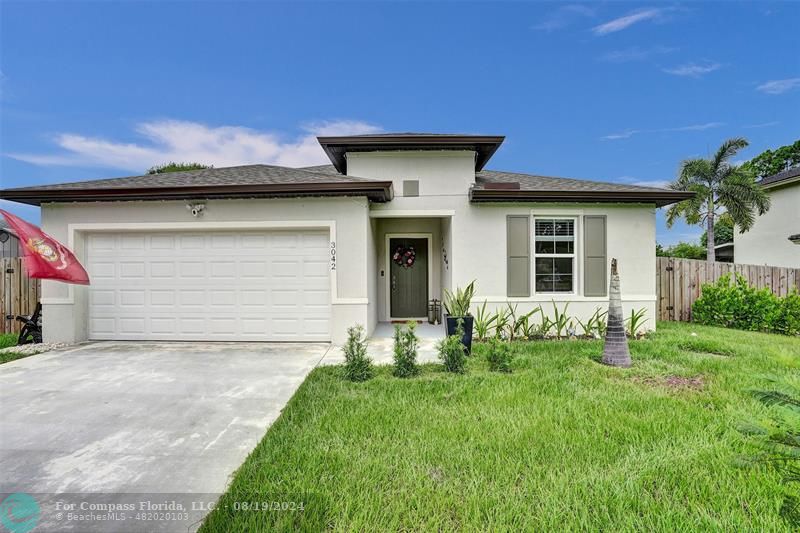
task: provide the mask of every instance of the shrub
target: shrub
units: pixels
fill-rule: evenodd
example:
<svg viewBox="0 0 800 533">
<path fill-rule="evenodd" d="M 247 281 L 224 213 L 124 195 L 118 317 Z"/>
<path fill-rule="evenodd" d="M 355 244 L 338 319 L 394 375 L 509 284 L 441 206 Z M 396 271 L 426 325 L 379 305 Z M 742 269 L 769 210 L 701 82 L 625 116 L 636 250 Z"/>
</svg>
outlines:
<svg viewBox="0 0 800 533">
<path fill-rule="evenodd" d="M 446 289 L 444 292 L 443 306 L 448 316 L 455 317 L 459 317 L 470 316 L 470 305 L 475 292 L 475 279 L 463 289 L 457 288 L 455 294 Z"/>
<path fill-rule="evenodd" d="M 347 329 L 348 337 L 343 349 L 345 358 L 344 375 L 346 379 L 357 382 L 369 380 L 374 374 L 374 370 L 371 359 L 367 356 L 367 342 L 364 328 L 360 324 Z"/>
<path fill-rule="evenodd" d="M 701 324 L 713 325 L 745 330 L 772 332 L 793 335 L 800 333 L 800 298 L 796 291 L 784 298 L 777 297 L 768 288 L 758 289 L 749 286 L 743 276 L 737 275 L 735 281 L 731 280 L 730 275 L 725 275 L 714 284 L 703 284 L 701 297 L 692 306 L 693 320 Z"/>
<path fill-rule="evenodd" d="M 456 333 L 441 340 L 437 345 L 440 359 L 448 372 L 457 373 L 466 373 L 466 349 L 461 341 L 464 332 L 463 325 L 463 320 L 458 319 Z"/>
<path fill-rule="evenodd" d="M 782 299 L 781 304 L 775 319 L 774 329 L 778 332 L 787 335 L 800 335 L 800 293 L 796 290 Z"/>
<path fill-rule="evenodd" d="M 507 343 L 502 342 L 494 338 L 489 344 L 489 350 L 486 355 L 487 362 L 488 362 L 490 371 L 510 373 L 512 370 L 511 365 L 513 358 L 511 346 Z"/>
<path fill-rule="evenodd" d="M 416 322 L 408 322 L 406 327 L 395 325 L 394 344 L 394 369 L 393 374 L 398 377 L 411 377 L 419 373 L 419 368 L 416 363 L 417 355 L 418 338 L 416 335 Z"/>
</svg>

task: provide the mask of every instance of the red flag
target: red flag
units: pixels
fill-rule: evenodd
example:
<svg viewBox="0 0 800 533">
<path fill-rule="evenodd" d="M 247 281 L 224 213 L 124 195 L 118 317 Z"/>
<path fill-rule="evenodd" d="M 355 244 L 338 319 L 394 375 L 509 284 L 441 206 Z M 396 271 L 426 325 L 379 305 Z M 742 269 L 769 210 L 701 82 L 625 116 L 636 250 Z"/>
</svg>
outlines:
<svg viewBox="0 0 800 533">
<path fill-rule="evenodd" d="M 37 227 L 5 211 L 0 209 L 0 213 L 4 216 L 9 225 L 16 233 L 22 246 L 24 256 L 23 261 L 29 278 L 51 279 L 69 283 L 89 285 L 89 275 L 69 249 Z"/>
</svg>

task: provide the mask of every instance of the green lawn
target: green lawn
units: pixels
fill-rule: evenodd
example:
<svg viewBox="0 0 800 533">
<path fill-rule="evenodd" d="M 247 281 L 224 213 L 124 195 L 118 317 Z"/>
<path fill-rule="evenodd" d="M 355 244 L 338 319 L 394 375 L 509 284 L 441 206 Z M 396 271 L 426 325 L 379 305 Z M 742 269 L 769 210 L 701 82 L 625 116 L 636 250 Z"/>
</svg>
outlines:
<svg viewBox="0 0 800 533">
<path fill-rule="evenodd" d="M 420 377 L 404 380 L 392 377 L 385 366 L 372 381 L 357 384 L 341 381 L 339 367 L 315 369 L 241 468 L 215 511 L 208 516 L 202 531 L 330 530 L 598 530 L 788 530 L 777 513 L 782 492 L 776 475 L 765 469 L 736 467 L 737 458 L 756 449 L 736 428 L 751 417 L 766 417 L 767 410 L 749 397 L 748 389 L 765 386 L 764 375 L 796 375 L 800 366 L 800 339 L 675 323 L 660 323 L 654 337 L 630 343 L 635 366 L 627 371 L 598 364 L 602 344 L 597 341 L 534 342 L 514 345 L 517 356 L 513 375 L 490 374 L 482 357 L 485 346 L 477 346 L 466 376 L 447 375 L 438 365 L 427 365 Z M 267 501 L 305 501 L 304 511 L 236 511 L 236 502 Z"/>
<path fill-rule="evenodd" d="M 18 334 L 10 333 L 5 334 L 0 334 L 0 349 L 17 345 Z M 12 352 L 0 353 L 0 364 L 5 363 L 28 356 L 30 354 L 24 354 Z"/>
</svg>

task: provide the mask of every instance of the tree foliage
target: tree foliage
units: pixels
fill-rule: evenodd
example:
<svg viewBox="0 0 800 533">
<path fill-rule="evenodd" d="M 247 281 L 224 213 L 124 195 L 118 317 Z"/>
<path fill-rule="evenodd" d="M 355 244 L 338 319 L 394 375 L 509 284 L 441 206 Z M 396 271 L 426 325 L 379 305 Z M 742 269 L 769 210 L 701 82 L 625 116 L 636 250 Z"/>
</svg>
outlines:
<svg viewBox="0 0 800 533">
<path fill-rule="evenodd" d="M 670 257 L 690 259 L 706 259 L 706 247 L 692 243 L 680 242 L 672 246 L 664 248 L 659 244 L 656 248 L 656 255 L 663 257 Z"/>
<path fill-rule="evenodd" d="M 745 162 L 741 167 L 745 171 L 750 172 L 757 177 L 768 177 L 795 166 L 800 166 L 800 140 L 796 140 L 793 144 L 783 146 L 774 150 L 766 150 L 749 161 Z"/>
<path fill-rule="evenodd" d="M 745 138 L 733 138 L 725 141 L 711 158 L 705 159 L 699 158 L 682 161 L 678 177 L 669 187 L 675 190 L 695 192 L 694 197 L 672 205 L 667 211 L 667 226 L 671 227 L 677 219 L 684 218 L 689 225 L 706 225 L 708 237 L 707 241 L 707 260 L 715 261 L 714 241 L 714 225 L 720 211 L 725 210 L 742 232 L 748 231 L 754 223 L 756 214 L 762 215 L 769 209 L 770 203 L 768 195 L 762 187 L 756 183 L 754 175 L 742 167 L 731 164 L 730 160 L 742 149 L 749 145 Z"/>
<path fill-rule="evenodd" d="M 187 163 L 169 162 L 159 165 L 153 166 L 147 170 L 146 174 L 150 175 L 174 172 L 178 172 L 194 170 L 199 170 L 211 168 L 211 166 L 199 163 Z"/>
<path fill-rule="evenodd" d="M 714 238 L 715 245 L 719 245 L 724 243 L 733 242 L 734 224 L 732 217 L 726 213 L 722 213 L 719 218 L 715 223 Z M 701 245 L 705 248 L 708 242 L 707 231 L 704 231 L 700 238 Z"/>
</svg>

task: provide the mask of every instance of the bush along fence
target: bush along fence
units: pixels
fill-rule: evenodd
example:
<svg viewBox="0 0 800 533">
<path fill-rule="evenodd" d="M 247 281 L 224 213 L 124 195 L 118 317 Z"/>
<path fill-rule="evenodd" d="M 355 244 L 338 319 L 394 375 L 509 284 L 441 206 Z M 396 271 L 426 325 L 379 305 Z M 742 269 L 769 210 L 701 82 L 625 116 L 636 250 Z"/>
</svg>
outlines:
<svg viewBox="0 0 800 533">
<path fill-rule="evenodd" d="M 791 335 L 800 335 L 800 294 L 795 290 L 784 297 L 778 297 L 768 288 L 758 289 L 750 286 L 743 276 L 737 274 L 735 280 L 726 274 L 715 283 L 703 285 L 701 297 L 693 304 L 693 319 L 696 323 L 753 331 L 758 331 Z"/>
<path fill-rule="evenodd" d="M 691 321 L 693 304 L 700 298 L 703 284 L 715 283 L 726 275 L 743 277 L 749 286 L 758 289 L 767 289 L 777 297 L 785 297 L 800 286 L 800 268 L 791 268 L 716 262 L 708 262 L 699 260 L 657 257 L 656 281 L 657 299 L 657 316 L 658 320 Z"/>
<path fill-rule="evenodd" d="M 0 334 L 11 333 L 19 333 L 22 323 L 13 319 L 7 319 L 7 316 L 30 316 L 34 311 L 40 299 L 41 289 L 40 280 L 28 278 L 23 270 L 22 258 L 0 258 Z"/>
</svg>

